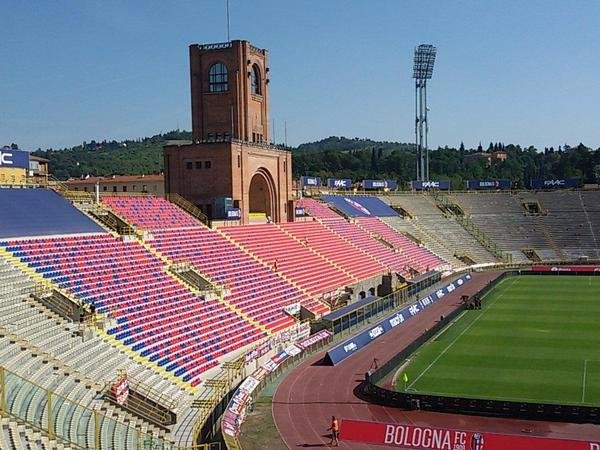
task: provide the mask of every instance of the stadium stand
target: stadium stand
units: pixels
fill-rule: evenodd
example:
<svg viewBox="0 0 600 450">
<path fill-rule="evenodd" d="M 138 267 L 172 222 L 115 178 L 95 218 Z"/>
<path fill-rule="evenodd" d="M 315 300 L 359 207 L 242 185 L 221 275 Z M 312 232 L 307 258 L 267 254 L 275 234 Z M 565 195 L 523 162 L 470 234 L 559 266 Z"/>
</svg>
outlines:
<svg viewBox="0 0 600 450">
<path fill-rule="evenodd" d="M 287 234 L 275 224 L 262 224 L 237 227 L 229 227 L 221 229 L 223 233 L 257 256 L 276 272 L 280 272 L 306 291 L 312 297 L 329 293 L 357 281 L 354 277 L 331 261 L 320 255 Z"/>
<path fill-rule="evenodd" d="M 272 271 L 271 266 L 257 261 L 256 257 L 241 249 L 220 232 L 209 229 L 196 221 L 189 227 L 189 217 L 185 212 L 160 197 L 132 197 L 121 203 L 119 197 L 111 197 L 103 198 L 103 203 L 130 222 L 152 232 L 154 240 L 147 242 L 162 255 L 176 263 L 189 263 L 214 283 L 227 289 L 228 293 L 225 297 L 227 301 L 272 332 L 278 331 L 293 324 L 295 320 L 283 311 L 284 307 L 294 303 L 300 303 L 315 314 L 320 315 L 329 311 L 328 307 L 311 298 L 289 282 Z M 144 218 L 144 210 L 163 211 L 164 214 L 158 222 Z M 144 206 L 137 207 L 138 202 Z"/>
<path fill-rule="evenodd" d="M 552 236 L 555 243 L 561 250 L 564 259 L 577 259 L 581 257 L 587 257 L 600 260 L 600 192 L 596 191 L 557 191 L 555 192 L 538 192 L 536 195 L 543 212 L 538 218 Z"/>
<path fill-rule="evenodd" d="M 102 411 L 101 439 L 113 448 L 134 448 L 132 432 L 136 427 L 155 436 L 164 436 L 166 431 L 106 401 L 100 394 L 115 378 L 119 370 L 126 372 L 132 385 L 138 380 L 154 385 L 145 394 L 159 404 L 166 398 L 173 399 L 174 412 L 184 417 L 196 413 L 191 404 L 193 397 L 175 383 L 132 359 L 97 335 L 83 334 L 80 326 L 64 319 L 34 299 L 34 280 L 4 258 L 0 258 L 0 365 L 12 372 L 5 372 L 7 412 L 42 427 L 48 426 L 46 388 L 54 394 L 52 421 L 54 434 L 86 448 L 93 447 L 95 437 L 91 423 L 92 410 Z M 33 436 L 27 427 L 19 426 L 18 433 L 14 433 L 14 427 L 5 421 L 3 425 L 4 434 L 10 439 L 25 442 L 47 441 L 46 437 Z M 118 426 L 116 420 L 129 426 Z M 46 448 L 56 448 L 48 442 Z"/>
<path fill-rule="evenodd" d="M 445 214 L 436 206 L 435 201 L 425 194 L 418 195 L 407 195 L 381 198 L 390 203 L 392 207 L 401 208 L 410 215 L 406 217 L 392 217 L 382 219 L 396 230 L 407 233 L 416 238 L 423 243 L 432 251 L 451 263 L 455 268 L 465 266 L 465 262 L 460 259 L 466 257 L 475 263 L 491 263 L 496 262 L 495 257 L 490 253 L 459 223 L 450 214 Z"/>
<path fill-rule="evenodd" d="M 197 226 L 201 223 L 189 215 L 185 213 L 175 205 L 165 200 L 150 196 L 121 196 L 117 197 L 109 196 L 102 196 L 102 203 L 127 218 L 130 223 L 139 228 L 148 230 L 164 228 L 166 223 L 172 228 L 190 227 Z"/>
<path fill-rule="evenodd" d="M 399 273 L 405 277 L 411 277 L 411 267 L 414 271 L 421 272 L 426 271 L 428 265 L 432 268 L 446 263 L 425 249 L 421 248 L 401 234 L 395 231 L 376 218 L 365 216 L 355 218 L 356 223 L 350 223 L 335 213 L 325 205 L 313 199 L 303 198 L 299 204 L 306 209 L 310 215 L 316 218 L 334 232 L 373 257 L 387 268 L 387 270 Z M 388 217 L 381 220 L 391 219 Z"/>
<path fill-rule="evenodd" d="M 173 261 L 190 263 L 202 273 L 208 276 L 213 283 L 225 287 L 229 292 L 225 299 L 271 331 L 278 331 L 293 324 L 294 320 L 283 311 L 284 307 L 294 303 L 299 303 L 320 316 L 329 309 L 313 300 L 283 278 L 278 276 L 268 267 L 258 261 L 251 255 L 243 251 L 216 231 L 201 227 L 196 227 L 191 229 L 167 230 L 155 230 L 152 245 L 162 254 Z"/>
<path fill-rule="evenodd" d="M 108 313 L 115 317 L 119 324 L 108 332 L 146 358 L 194 385 L 199 383 L 201 373 L 218 364 L 218 358 L 263 336 L 263 332 L 215 300 L 199 297 L 177 282 L 163 270 L 163 263 L 137 242 L 126 242 L 106 234 L 93 236 L 76 236 L 0 242 L 1 246 L 42 275 L 84 302 L 95 306 L 99 313 Z"/>
<path fill-rule="evenodd" d="M 18 189 L 2 188 L 0 195 L 0 238 L 5 238 L 82 233 L 104 233 L 104 230 L 81 212 L 76 209 L 66 200 L 51 190 L 41 189 Z"/>
<path fill-rule="evenodd" d="M 334 262 L 354 277 L 360 280 L 380 275 L 386 271 L 386 267 L 369 256 L 358 247 L 345 240 L 317 221 L 309 222 L 292 222 L 280 224 L 279 227 L 289 234 L 293 236 L 302 243 L 327 259 Z"/>
<path fill-rule="evenodd" d="M 460 205 L 463 210 L 478 227 L 504 251 L 511 254 L 514 262 L 527 262 L 528 258 L 524 252 L 530 249 L 542 249 L 547 250 L 544 259 L 560 259 L 559 255 L 548 240 L 541 225 L 534 216 L 527 213 L 520 203 L 519 198 L 511 193 L 453 193 L 449 197 Z"/>
<path fill-rule="evenodd" d="M 412 241 L 388 226 L 388 225 L 375 217 L 364 217 L 356 219 L 359 226 L 389 243 L 397 250 L 405 254 L 409 260 L 411 266 L 421 273 L 426 272 L 447 264 L 447 263 L 430 252 L 426 249 L 415 245 Z"/>
</svg>

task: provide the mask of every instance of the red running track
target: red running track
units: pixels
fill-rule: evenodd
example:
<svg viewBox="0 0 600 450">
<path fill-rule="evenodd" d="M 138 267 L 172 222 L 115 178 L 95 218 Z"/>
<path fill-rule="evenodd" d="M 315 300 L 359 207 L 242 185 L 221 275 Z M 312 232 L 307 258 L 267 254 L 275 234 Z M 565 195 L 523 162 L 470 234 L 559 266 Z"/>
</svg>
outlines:
<svg viewBox="0 0 600 450">
<path fill-rule="evenodd" d="M 402 325 L 387 333 L 335 367 L 318 365 L 325 353 L 318 353 L 293 370 L 281 383 L 274 396 L 272 410 L 276 426 L 288 448 L 329 447 L 330 435 L 327 430 L 332 415 L 345 419 L 408 424 L 459 429 L 467 431 L 479 431 L 572 439 L 597 439 L 600 435 L 600 426 L 596 425 L 518 420 L 417 411 L 409 411 L 371 404 L 361 400 L 353 394 L 354 388 L 362 381 L 375 357 L 382 363 L 392 358 L 396 353 L 438 320 L 441 315 L 446 315 L 459 305 L 461 295 L 473 295 L 500 273 L 479 273 L 474 275 L 472 281 L 462 286 Z M 339 448 L 354 449 L 382 449 L 382 446 L 345 442 L 340 442 Z"/>
</svg>

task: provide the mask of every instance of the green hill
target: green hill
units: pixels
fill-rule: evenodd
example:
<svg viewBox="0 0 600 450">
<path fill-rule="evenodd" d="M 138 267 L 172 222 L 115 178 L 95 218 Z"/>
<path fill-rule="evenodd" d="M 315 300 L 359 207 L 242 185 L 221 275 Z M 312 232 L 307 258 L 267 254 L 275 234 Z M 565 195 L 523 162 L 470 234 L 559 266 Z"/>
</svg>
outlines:
<svg viewBox="0 0 600 450">
<path fill-rule="evenodd" d="M 467 179 L 504 178 L 516 181 L 520 187 L 526 187 L 530 178 L 557 178 L 578 177 L 587 182 L 594 182 L 600 175 L 600 150 L 593 150 L 581 144 L 575 147 L 546 148 L 541 152 L 533 147 L 522 148 L 518 145 L 497 143 L 490 143 L 488 148 L 467 149 L 461 144 L 460 148 L 439 148 L 430 152 L 430 166 L 431 180 L 450 179 L 455 187 L 463 186 Z M 403 184 L 414 178 L 415 168 L 415 150 L 412 144 L 333 136 L 319 141 L 302 144 L 293 149 L 293 176 L 298 177 L 303 175 L 350 178 L 354 180 L 387 178 L 397 180 Z M 126 175 L 158 173 L 164 170 L 162 147 L 170 140 L 191 140 L 191 132 L 179 130 L 136 140 L 91 142 L 67 149 L 38 151 L 33 154 L 49 159 L 51 172 L 59 179 L 89 175 L 106 176 L 116 174 Z M 488 160 L 494 150 L 504 152 L 509 156 L 506 161 Z"/>
</svg>

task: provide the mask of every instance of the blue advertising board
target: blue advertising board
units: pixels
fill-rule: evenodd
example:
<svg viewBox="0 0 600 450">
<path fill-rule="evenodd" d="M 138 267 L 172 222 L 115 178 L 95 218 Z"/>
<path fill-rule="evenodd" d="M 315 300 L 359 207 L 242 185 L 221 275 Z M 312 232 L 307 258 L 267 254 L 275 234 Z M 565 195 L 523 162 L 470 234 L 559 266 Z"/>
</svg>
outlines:
<svg viewBox="0 0 600 450">
<path fill-rule="evenodd" d="M 426 190 L 430 189 L 449 190 L 450 188 L 450 181 L 446 180 L 436 181 L 424 181 L 414 180 L 410 183 L 413 190 Z"/>
<path fill-rule="evenodd" d="M 296 207 L 295 210 L 295 217 L 306 217 L 307 215 L 305 209 L 301 207 Z"/>
<path fill-rule="evenodd" d="M 327 185 L 329 188 L 342 189 L 350 189 L 352 186 L 352 180 L 350 179 L 342 179 L 328 178 L 327 181 Z"/>
<path fill-rule="evenodd" d="M 302 188 L 307 187 L 319 187 L 322 185 L 321 178 L 319 177 L 302 176 L 300 180 L 301 182 L 301 186 Z"/>
<path fill-rule="evenodd" d="M 29 152 L 20 150 L 4 149 L 0 149 L 0 167 L 5 168 L 20 168 L 29 169 Z"/>
<path fill-rule="evenodd" d="M 241 210 L 238 208 L 228 208 L 226 212 L 226 219 L 229 220 L 240 220 L 241 218 Z"/>
<path fill-rule="evenodd" d="M 328 358 L 334 366 L 341 362 L 371 342 L 400 325 L 407 320 L 417 315 L 422 311 L 459 287 L 470 281 L 472 277 L 470 274 L 466 274 L 451 283 L 421 299 L 405 307 L 396 313 L 355 336 L 344 341 L 327 352 Z"/>
<path fill-rule="evenodd" d="M 480 189 L 511 189 L 511 181 L 507 179 L 497 179 L 493 180 L 467 180 L 467 189 L 477 190 Z"/>
<path fill-rule="evenodd" d="M 580 186 L 580 179 L 576 178 L 568 178 L 564 179 L 532 179 L 530 186 L 533 189 L 542 189 L 565 188 L 575 188 Z"/>
<path fill-rule="evenodd" d="M 397 187 L 397 182 L 394 180 L 363 180 L 362 185 L 364 190 L 377 190 L 386 189 L 395 190 Z"/>
</svg>

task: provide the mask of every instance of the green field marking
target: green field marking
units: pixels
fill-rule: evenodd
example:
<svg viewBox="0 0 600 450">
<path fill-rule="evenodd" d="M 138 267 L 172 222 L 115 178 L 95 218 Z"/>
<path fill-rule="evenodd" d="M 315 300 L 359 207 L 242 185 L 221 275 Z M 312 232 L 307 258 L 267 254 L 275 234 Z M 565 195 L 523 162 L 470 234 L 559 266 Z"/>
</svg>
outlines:
<svg viewBox="0 0 600 450">
<path fill-rule="evenodd" d="M 407 386 L 407 390 L 412 388 L 412 386 L 418 382 L 421 377 L 427 373 L 448 350 L 455 344 L 457 340 L 465 334 L 489 309 L 489 305 L 487 305 L 485 309 L 482 309 L 480 313 L 452 340 L 427 367 Z M 490 304 L 500 298 L 502 297 L 499 295 L 490 300 Z M 511 287 L 518 278 L 515 277 L 512 281 Z M 437 338 L 439 339 L 444 333 L 440 333 Z M 506 280 L 502 280 L 503 283 Z M 482 298 L 485 298 L 485 294 Z M 449 328 L 445 328 L 448 330 Z"/>
<path fill-rule="evenodd" d="M 412 391 L 442 395 L 506 400 L 595 405 L 600 405 L 600 296 L 600 278 L 580 277 L 562 275 L 557 277 L 543 276 L 522 276 L 503 280 L 485 296 L 482 311 L 467 311 L 415 352 L 402 370 L 408 374 L 410 381 L 408 388 Z M 396 385 L 401 392 L 405 387 L 401 380 Z"/>
</svg>

